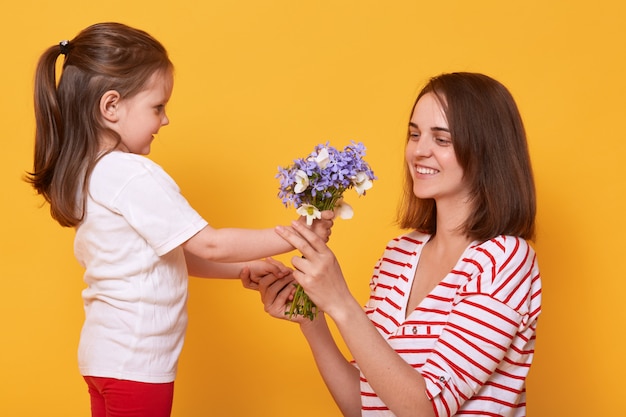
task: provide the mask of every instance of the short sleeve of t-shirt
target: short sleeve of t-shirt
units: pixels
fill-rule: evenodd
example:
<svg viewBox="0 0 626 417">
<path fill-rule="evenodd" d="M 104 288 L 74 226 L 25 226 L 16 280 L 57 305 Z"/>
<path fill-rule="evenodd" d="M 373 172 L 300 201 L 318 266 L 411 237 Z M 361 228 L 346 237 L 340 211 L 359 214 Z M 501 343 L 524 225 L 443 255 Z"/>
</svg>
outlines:
<svg viewBox="0 0 626 417">
<path fill-rule="evenodd" d="M 183 243 L 208 224 L 193 208 L 182 195 L 179 188 L 172 178 L 158 165 L 147 158 L 134 154 L 119 152 L 112 152 L 101 159 L 94 169 L 91 180 L 90 192 L 93 199 L 123 217 L 136 232 L 143 237 L 160 257 Z"/>
</svg>

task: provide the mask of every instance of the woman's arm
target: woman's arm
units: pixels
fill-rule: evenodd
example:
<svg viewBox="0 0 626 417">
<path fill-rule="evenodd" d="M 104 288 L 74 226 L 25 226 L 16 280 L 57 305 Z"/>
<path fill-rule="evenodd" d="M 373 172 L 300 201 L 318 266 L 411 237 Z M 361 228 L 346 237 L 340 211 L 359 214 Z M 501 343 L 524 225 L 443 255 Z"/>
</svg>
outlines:
<svg viewBox="0 0 626 417">
<path fill-rule="evenodd" d="M 319 313 L 313 321 L 300 316 L 293 317 L 291 321 L 299 323 L 302 331 L 309 345 L 319 371 L 328 389 L 344 416 L 352 416 L 357 417 L 361 415 L 359 373 L 358 369 L 348 362 L 337 346 L 328 327 L 323 313 Z M 259 290 L 265 311 L 275 318 L 289 320 L 285 313 L 292 297 L 294 280 L 291 275 L 280 277 L 268 275 L 260 278 L 259 285 Z M 246 270 L 242 279 L 244 283 L 251 278 Z"/>
<path fill-rule="evenodd" d="M 346 284 L 340 267 L 333 253 L 321 239 L 295 222 L 292 228 L 277 227 L 277 232 L 301 252 L 304 257 L 293 257 L 292 262 L 295 268 L 294 277 L 320 309 L 333 319 L 359 367 L 378 396 L 396 416 L 434 416 L 433 405 L 426 395 L 426 384 L 424 378 L 394 351 L 375 328 L 361 307 L 351 294 Z"/>
<path fill-rule="evenodd" d="M 319 313 L 313 322 L 306 318 L 301 322 L 301 330 L 308 343 L 319 371 L 329 391 L 344 417 L 361 417 L 360 381 L 360 373 L 358 369 L 346 360 L 333 338 L 326 322 L 324 313 Z"/>
<path fill-rule="evenodd" d="M 345 342 L 371 387 L 390 410 L 398 417 L 410 416 L 429 417 L 435 417 L 432 403 L 426 395 L 426 384 L 424 378 L 394 351 L 375 328 L 360 306 L 356 304 L 353 306 L 336 309 L 332 316 Z"/>
</svg>

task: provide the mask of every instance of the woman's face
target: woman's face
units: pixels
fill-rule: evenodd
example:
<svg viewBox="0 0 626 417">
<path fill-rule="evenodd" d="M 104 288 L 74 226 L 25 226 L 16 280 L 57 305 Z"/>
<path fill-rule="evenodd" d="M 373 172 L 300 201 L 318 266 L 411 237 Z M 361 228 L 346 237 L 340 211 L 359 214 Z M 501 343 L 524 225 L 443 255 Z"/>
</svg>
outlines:
<svg viewBox="0 0 626 417">
<path fill-rule="evenodd" d="M 423 199 L 435 199 L 439 207 L 447 202 L 463 203 L 467 202 L 468 188 L 464 180 L 464 172 L 457 160 L 454 148 L 454 138 L 452 138 L 444 111 L 436 96 L 431 93 L 427 93 L 419 99 L 413 111 L 409 125 L 409 136 L 405 152 L 406 161 L 413 181 L 413 191 L 416 197 Z"/>
</svg>

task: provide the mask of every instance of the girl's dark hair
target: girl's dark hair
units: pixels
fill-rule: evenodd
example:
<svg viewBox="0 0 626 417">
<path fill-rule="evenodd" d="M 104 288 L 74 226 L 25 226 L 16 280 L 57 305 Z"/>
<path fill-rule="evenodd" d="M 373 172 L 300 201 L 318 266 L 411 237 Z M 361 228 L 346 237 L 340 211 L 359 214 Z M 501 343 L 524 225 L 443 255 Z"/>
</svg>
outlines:
<svg viewBox="0 0 626 417">
<path fill-rule="evenodd" d="M 72 40 L 50 47 L 42 54 L 36 68 L 34 94 L 36 127 L 34 161 L 33 171 L 27 174 L 26 180 L 49 202 L 52 217 L 65 227 L 77 226 L 83 219 L 86 200 L 86 189 L 89 176 L 99 156 L 101 141 L 105 136 L 120 139 L 116 133 L 105 127 L 101 120 L 99 107 L 101 98 L 106 91 L 115 90 L 124 98 L 129 98 L 141 91 L 155 73 L 173 71 L 173 66 L 164 47 L 146 32 L 118 23 L 99 23 L 84 29 Z M 57 86 L 56 73 L 56 63 L 60 53 L 65 55 L 62 71 Z"/>
<path fill-rule="evenodd" d="M 499 82 L 485 75 L 460 72 L 440 75 L 431 79 L 421 91 L 416 99 L 413 109 L 421 97 L 428 93 L 433 93 L 441 104 L 445 113 L 453 142 L 456 157 L 464 172 L 464 176 L 470 188 L 472 212 L 461 227 L 467 236 L 475 240 L 485 241 L 499 235 L 512 235 L 532 240 L 534 236 L 536 207 L 536 198 L 532 171 L 524 127 L 518 109 L 510 92 Z M 436 205 L 433 199 L 418 199 L 413 192 L 411 175 L 405 163 L 405 178 L 404 191 L 398 215 L 398 224 L 403 228 L 410 228 L 432 234 L 436 233 Z"/>
</svg>

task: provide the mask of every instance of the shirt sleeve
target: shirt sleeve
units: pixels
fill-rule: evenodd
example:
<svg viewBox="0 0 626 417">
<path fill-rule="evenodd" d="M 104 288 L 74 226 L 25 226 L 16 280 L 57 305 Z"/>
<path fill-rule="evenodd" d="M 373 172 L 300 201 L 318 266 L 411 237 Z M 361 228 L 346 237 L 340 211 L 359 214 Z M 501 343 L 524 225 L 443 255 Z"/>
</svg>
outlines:
<svg viewBox="0 0 626 417">
<path fill-rule="evenodd" d="M 425 379 L 427 396 L 433 401 L 439 416 L 453 416 L 467 398 L 471 398 L 490 377 L 506 354 L 521 321 L 521 316 L 505 304 L 487 295 L 470 295 L 461 300 L 450 314 L 448 322 L 429 358 L 421 369 L 421 373 Z"/>
<path fill-rule="evenodd" d="M 113 211 L 123 216 L 132 228 L 145 239 L 158 255 L 162 256 L 183 243 L 197 233 L 208 224 L 190 205 L 181 193 L 179 188 L 172 178 L 159 166 L 146 158 L 130 155 L 124 155 L 102 161 L 109 164 L 107 177 L 99 176 L 97 187 L 99 198 Z"/>
<path fill-rule="evenodd" d="M 491 377 L 509 353 L 518 334 L 523 333 L 531 320 L 531 316 L 539 313 L 530 309 L 532 297 L 534 279 L 537 275 L 534 253 L 524 240 L 511 237 L 477 246 L 473 254 L 464 259 L 461 267 L 470 277 L 469 281 L 458 290 L 448 321 L 432 352 L 420 371 L 426 382 L 426 394 L 432 401 L 438 416 L 453 416 L 468 398 L 472 398 Z"/>
</svg>

